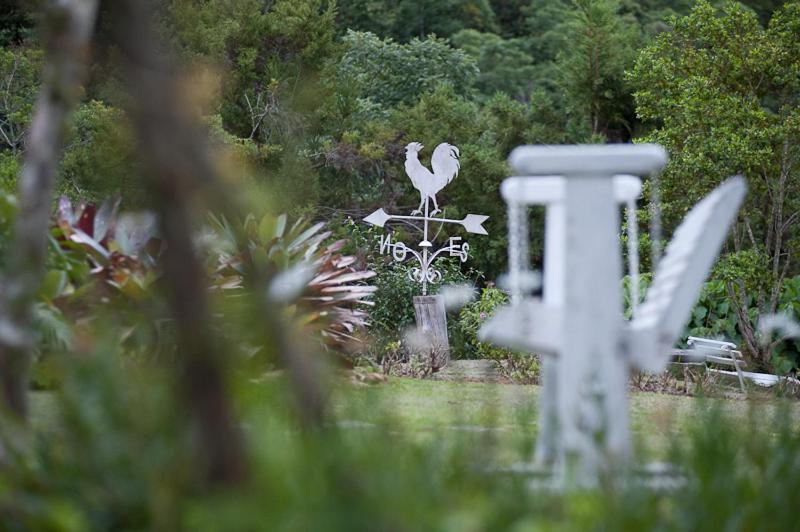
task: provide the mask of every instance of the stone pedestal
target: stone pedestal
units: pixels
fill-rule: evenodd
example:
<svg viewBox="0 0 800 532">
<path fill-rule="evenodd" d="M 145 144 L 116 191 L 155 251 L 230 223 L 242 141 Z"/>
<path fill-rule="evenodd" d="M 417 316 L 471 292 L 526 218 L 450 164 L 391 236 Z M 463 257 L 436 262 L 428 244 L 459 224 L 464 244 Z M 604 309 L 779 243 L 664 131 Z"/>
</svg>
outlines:
<svg viewBox="0 0 800 532">
<path fill-rule="evenodd" d="M 432 356 L 434 369 L 438 369 L 447 365 L 450 356 L 446 313 L 443 299 L 437 295 L 426 295 L 424 296 L 415 296 L 413 300 L 417 329 L 427 337 L 430 347 L 429 353 L 419 353 L 420 356 Z"/>
</svg>

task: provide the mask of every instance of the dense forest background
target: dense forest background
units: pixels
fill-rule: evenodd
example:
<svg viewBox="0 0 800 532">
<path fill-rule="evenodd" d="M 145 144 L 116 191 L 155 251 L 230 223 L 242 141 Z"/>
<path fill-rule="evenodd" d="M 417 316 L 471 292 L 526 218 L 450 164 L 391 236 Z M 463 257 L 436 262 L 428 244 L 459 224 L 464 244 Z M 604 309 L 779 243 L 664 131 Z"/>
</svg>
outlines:
<svg viewBox="0 0 800 532">
<path fill-rule="evenodd" d="M 519 144 L 654 141 L 667 146 L 672 158 L 660 181 L 660 207 L 667 239 L 688 208 L 729 175 L 742 172 L 750 181 L 751 193 L 714 277 L 720 297 L 731 300 L 725 310 L 726 323 L 736 322 L 736 336 L 756 352 L 755 317 L 786 307 L 785 282 L 800 273 L 796 259 L 798 196 L 798 27 L 800 20 L 799 4 L 764 0 L 710 3 L 687 0 L 442 0 L 164 0 L 157 3 L 157 28 L 182 59 L 186 105 L 206 123 L 229 183 L 250 185 L 251 201 L 268 202 L 270 211 L 326 221 L 359 218 L 378 207 L 413 208 L 416 193 L 403 172 L 404 146 L 413 140 L 424 143 L 423 160 L 439 142 L 451 142 L 461 149 L 461 174 L 440 196 L 449 216 L 458 217 L 470 212 L 489 215 L 489 237 L 473 248 L 471 266 L 492 280 L 506 268 L 505 207 L 498 192 L 510 150 Z M 149 202 L 128 119 L 115 46 L 103 45 L 109 22 L 107 5 L 100 10 L 96 56 L 61 162 L 60 194 L 93 202 L 121 192 L 123 208 L 134 209 Z M 0 184 L 7 193 L 15 188 L 42 62 L 35 10 L 4 0 L 0 7 Z M 649 182 L 640 214 L 642 257 L 650 256 L 648 201 L 654 190 Z M 724 333 L 723 320 L 715 326 L 709 313 L 698 318 L 711 332 Z M 541 261 L 541 246 L 533 245 L 534 263 Z"/>
</svg>

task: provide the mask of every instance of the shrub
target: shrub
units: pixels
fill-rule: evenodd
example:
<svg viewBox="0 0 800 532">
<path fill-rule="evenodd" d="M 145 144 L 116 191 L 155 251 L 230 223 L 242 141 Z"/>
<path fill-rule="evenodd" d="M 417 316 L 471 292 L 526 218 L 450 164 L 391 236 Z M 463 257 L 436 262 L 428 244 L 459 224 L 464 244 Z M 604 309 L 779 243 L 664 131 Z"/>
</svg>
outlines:
<svg viewBox="0 0 800 532">
<path fill-rule="evenodd" d="M 735 343 L 741 347 L 743 342 L 736 313 L 723 280 L 713 279 L 703 284 L 701 291 L 687 323 L 682 339 L 682 346 L 685 347 L 685 339 L 689 336 L 723 339 Z M 800 340 L 796 339 L 778 344 L 771 355 L 771 369 L 780 374 L 785 374 L 800 366 Z M 781 288 L 777 311 L 798 319 L 800 315 L 800 276 L 785 279 Z M 630 277 L 625 277 L 622 284 L 624 294 L 625 314 L 626 318 L 631 318 Z M 756 323 L 759 318 L 760 309 L 754 297 L 751 295 L 746 298 L 750 320 Z M 640 298 L 644 299 L 647 290 L 652 280 L 652 274 L 640 275 Z"/>
<path fill-rule="evenodd" d="M 372 283 L 378 288 L 373 297 L 374 305 L 369 312 L 372 334 L 378 338 L 389 337 L 388 341 L 397 340 L 402 332 L 415 323 L 413 297 L 421 294 L 419 284 L 409 279 L 409 271 L 416 266 L 409 257 L 406 262 L 400 263 L 393 261 L 392 257 L 380 255 L 378 251 L 378 238 L 386 230 L 358 222 L 350 218 L 337 222 L 333 221 L 329 224 L 336 229 L 336 236 L 340 238 L 344 237 L 349 241 L 343 251 L 357 256 L 365 267 L 377 273 Z M 482 272 L 472 269 L 462 270 L 462 264 L 458 258 L 442 257 L 435 262 L 435 266 L 442 274 L 442 281 L 428 285 L 428 294 L 436 294 L 444 286 L 454 284 L 464 284 L 475 285 L 482 276 Z M 393 240 L 403 239 L 409 236 L 398 230 L 394 235 Z M 448 327 L 452 337 L 454 333 L 455 320 L 449 320 Z"/>
<path fill-rule="evenodd" d="M 485 321 L 494 314 L 497 308 L 508 303 L 508 297 L 504 292 L 492 286 L 482 289 L 480 299 L 464 307 L 460 313 L 458 323 L 458 332 L 459 344 L 463 345 L 463 350 L 460 354 L 462 358 L 472 358 L 489 359 L 497 361 L 506 377 L 518 382 L 529 383 L 536 382 L 539 371 L 538 356 L 495 346 L 489 343 L 481 342 L 478 338 L 478 331 Z"/>
</svg>

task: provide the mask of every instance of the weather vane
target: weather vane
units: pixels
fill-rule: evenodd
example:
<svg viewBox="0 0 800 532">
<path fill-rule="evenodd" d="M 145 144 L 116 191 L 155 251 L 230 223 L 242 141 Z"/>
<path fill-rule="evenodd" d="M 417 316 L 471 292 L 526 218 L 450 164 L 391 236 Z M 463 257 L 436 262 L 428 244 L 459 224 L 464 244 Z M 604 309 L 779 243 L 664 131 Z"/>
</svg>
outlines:
<svg viewBox="0 0 800 532">
<path fill-rule="evenodd" d="M 488 235 L 482 224 L 489 216 L 470 214 L 459 220 L 435 216 L 441 212 L 435 195 L 457 176 L 460 168 L 460 153 L 457 147 L 447 143 L 441 143 L 434 149 L 431 159 L 432 172 L 419 161 L 418 154 L 424 146 L 416 141 L 406 145 L 405 169 L 413 185 L 420 193 L 421 199 L 418 207 L 408 215 L 389 215 L 381 207 L 363 220 L 382 228 L 388 220 L 422 221 L 423 239 L 418 244 L 420 251 L 411 248 L 401 241 L 393 242 L 391 235 L 382 235 L 380 241 L 380 254 L 390 253 L 396 262 L 403 262 L 410 254 L 419 262 L 419 266 L 409 270 L 408 275 L 411 280 L 421 283 L 423 296 L 427 294 L 428 284 L 440 282 L 443 275 L 433 266 L 433 262 L 444 253 L 465 262 L 469 255 L 469 244 L 462 241 L 461 237 L 449 237 L 447 245 L 434 251 L 433 245 L 429 239 L 429 226 L 431 222 L 442 224 L 447 223 L 461 224 L 468 233 Z M 435 209 L 429 210 L 431 200 Z"/>
</svg>

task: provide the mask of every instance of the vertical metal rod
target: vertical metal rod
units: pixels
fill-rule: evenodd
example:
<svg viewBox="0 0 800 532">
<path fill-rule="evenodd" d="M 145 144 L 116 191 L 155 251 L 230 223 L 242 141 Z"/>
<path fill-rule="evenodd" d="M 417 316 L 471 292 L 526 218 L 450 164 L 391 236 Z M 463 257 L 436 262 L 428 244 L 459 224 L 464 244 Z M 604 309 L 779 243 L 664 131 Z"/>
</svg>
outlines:
<svg viewBox="0 0 800 532">
<path fill-rule="evenodd" d="M 662 232 L 661 217 L 660 194 L 660 176 L 657 171 L 650 177 L 651 181 L 650 205 L 651 213 L 651 226 L 650 230 L 651 236 L 651 267 L 649 271 L 656 272 L 661 255 L 661 244 Z"/>
<path fill-rule="evenodd" d="M 429 207 L 429 199 L 430 198 L 426 197 L 425 202 L 424 226 L 424 236 L 423 241 L 426 242 L 428 241 L 428 229 Z"/>
<path fill-rule="evenodd" d="M 520 279 L 521 262 L 522 258 L 520 252 L 521 243 L 519 240 L 520 235 L 518 227 L 519 219 L 518 212 L 522 206 L 517 202 L 512 200 L 508 202 L 507 211 L 507 220 L 509 236 L 508 253 L 508 275 L 510 295 L 512 304 L 516 304 L 521 300 Z"/>
<path fill-rule="evenodd" d="M 421 270 L 422 274 L 422 295 L 427 295 L 427 289 L 428 267 L 429 267 L 428 260 L 428 237 L 429 197 L 426 196 L 425 201 L 424 231 L 424 240 L 425 245 L 423 248 L 423 262 Z"/>
<path fill-rule="evenodd" d="M 626 212 L 628 239 L 628 255 L 630 290 L 632 317 L 638 316 L 639 298 L 639 264 L 638 241 L 638 229 L 636 217 L 636 201 L 634 197 L 627 201 Z"/>
</svg>

